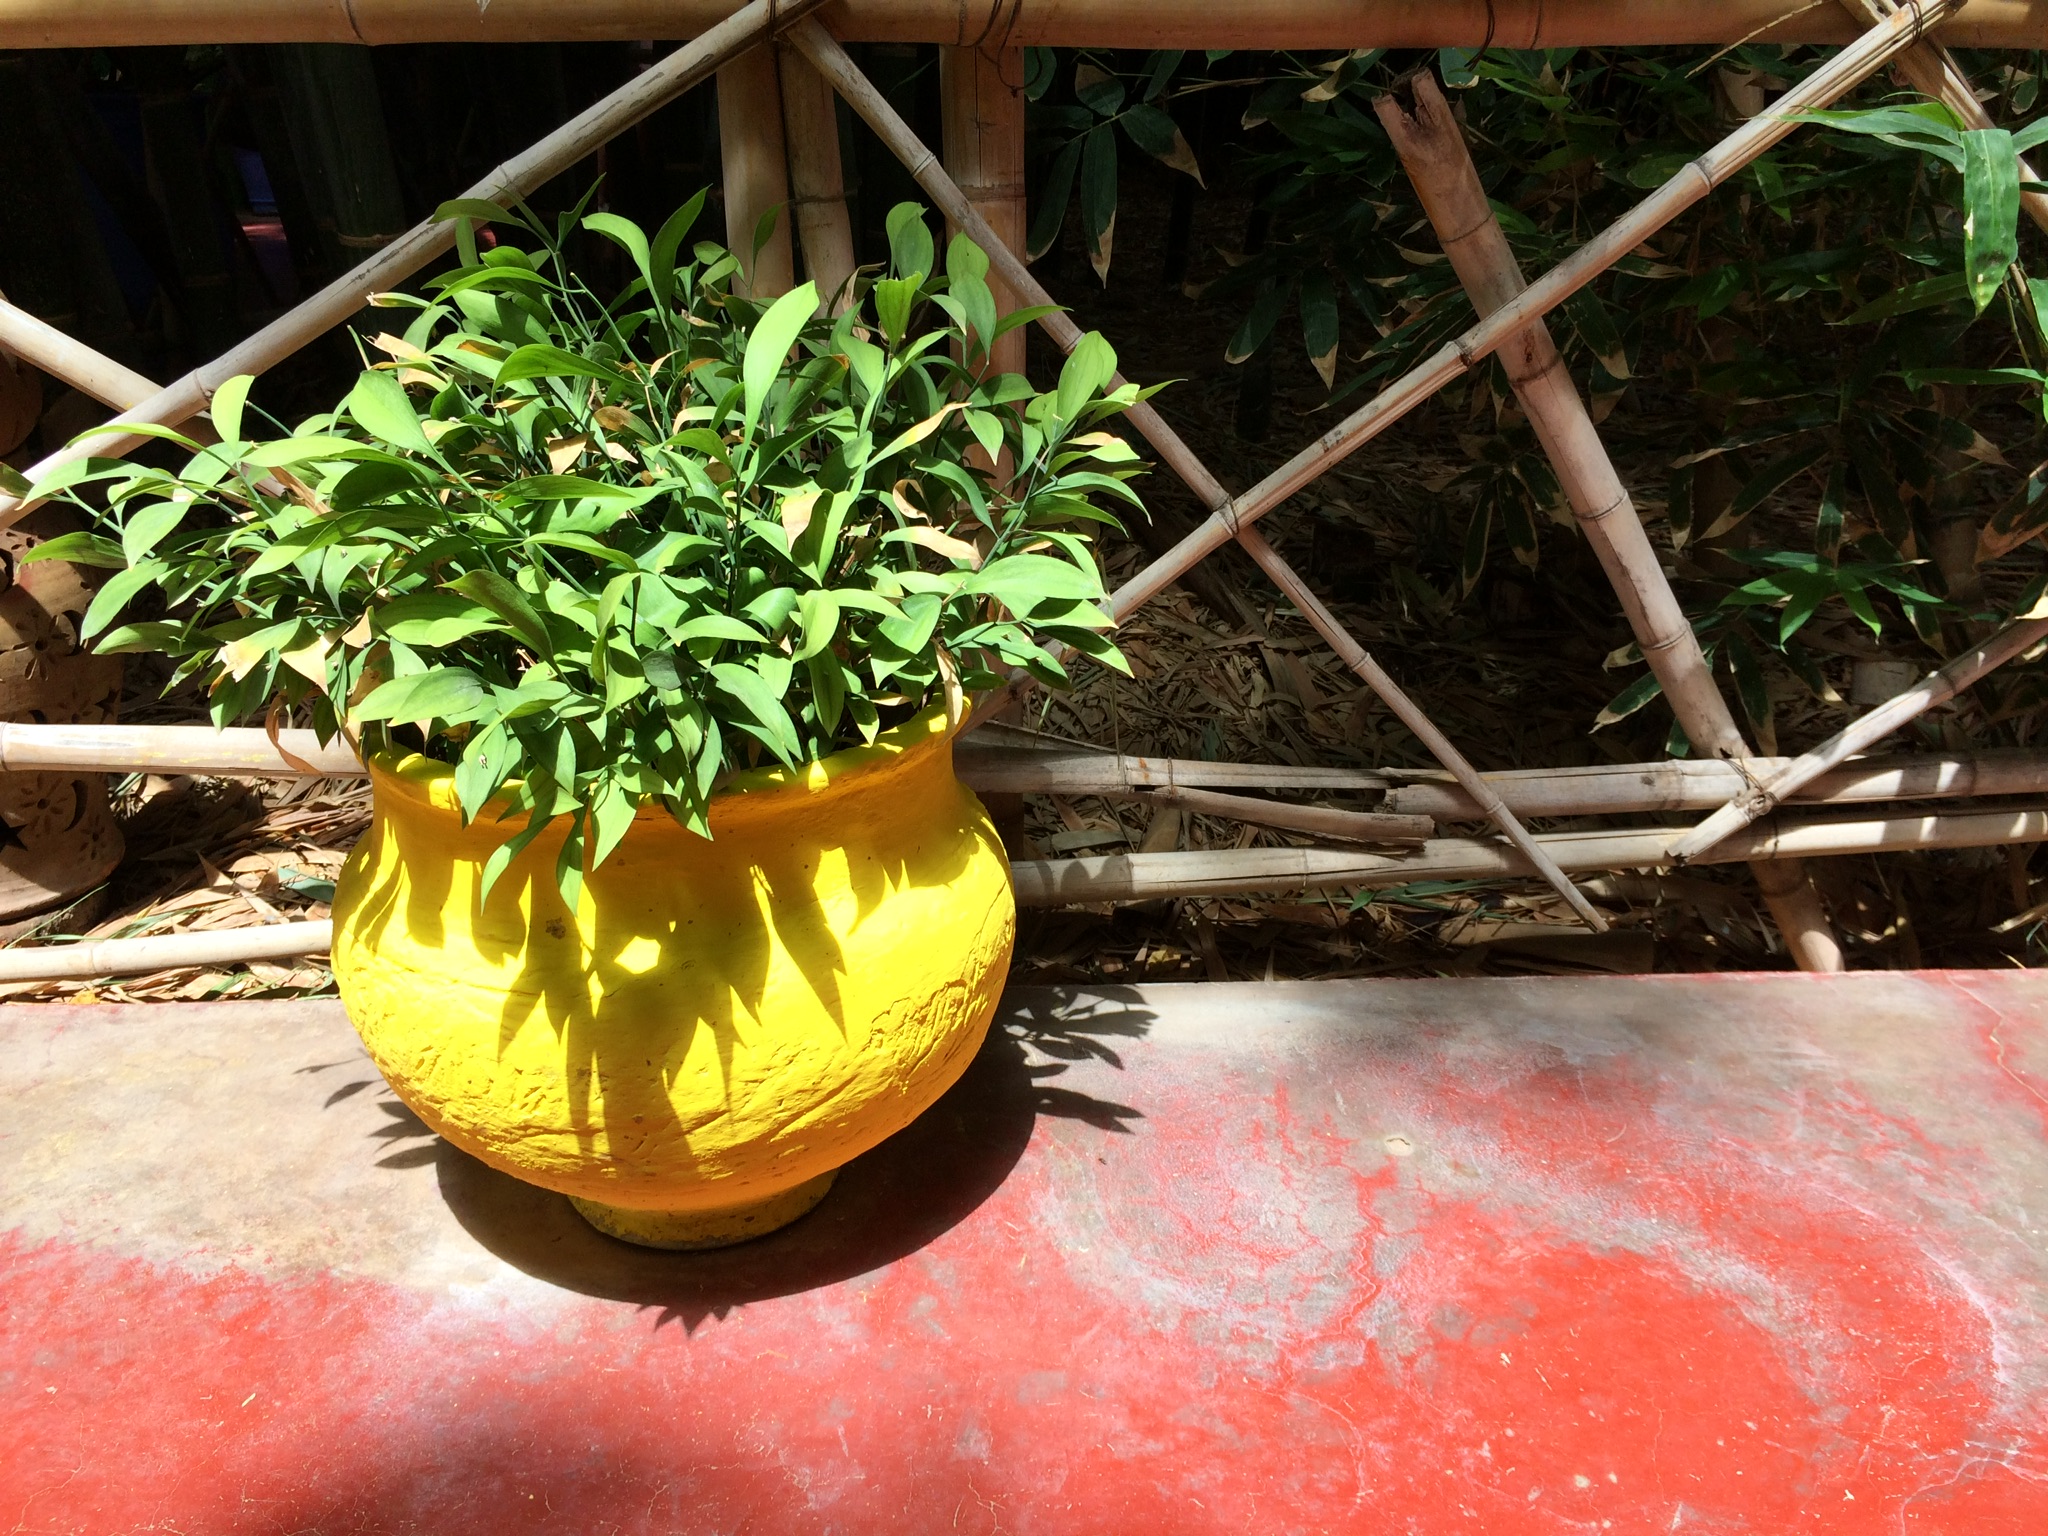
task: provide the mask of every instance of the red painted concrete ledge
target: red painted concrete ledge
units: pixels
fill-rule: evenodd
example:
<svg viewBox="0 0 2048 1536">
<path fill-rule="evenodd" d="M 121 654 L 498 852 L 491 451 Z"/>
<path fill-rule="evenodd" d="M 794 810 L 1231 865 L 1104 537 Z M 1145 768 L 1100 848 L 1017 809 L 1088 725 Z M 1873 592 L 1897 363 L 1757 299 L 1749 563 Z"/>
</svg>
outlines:
<svg viewBox="0 0 2048 1536">
<path fill-rule="evenodd" d="M 389 1096 L 332 1003 L 0 1008 L 0 1531 L 32 1533 L 728 1533 L 2047 1532 L 2048 1518 L 2048 986 L 2036 972 L 1152 987 L 1094 993 L 1018 989 L 970 1076 L 917 1126 L 853 1166 L 818 1212 L 779 1236 L 713 1256 L 648 1255 L 596 1236 L 559 1200 L 495 1175 L 439 1145 Z"/>
</svg>

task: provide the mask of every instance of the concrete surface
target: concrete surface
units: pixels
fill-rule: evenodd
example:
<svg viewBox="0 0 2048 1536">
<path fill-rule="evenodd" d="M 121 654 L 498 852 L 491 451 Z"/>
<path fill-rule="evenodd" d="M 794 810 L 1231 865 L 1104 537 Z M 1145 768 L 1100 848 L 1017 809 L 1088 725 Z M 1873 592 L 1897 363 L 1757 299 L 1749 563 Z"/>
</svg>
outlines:
<svg viewBox="0 0 2048 1536">
<path fill-rule="evenodd" d="M 0 1532 L 385 1533 L 1783 1532 L 2048 1531 L 2048 987 L 2037 972 L 1294 984 L 1014 991 L 977 1066 L 929 1116 L 849 1169 L 819 1211 L 776 1237 L 714 1255 L 651 1255 L 597 1236 L 567 1206 L 449 1152 L 396 1104 L 333 1003 L 0 1008 Z"/>
</svg>

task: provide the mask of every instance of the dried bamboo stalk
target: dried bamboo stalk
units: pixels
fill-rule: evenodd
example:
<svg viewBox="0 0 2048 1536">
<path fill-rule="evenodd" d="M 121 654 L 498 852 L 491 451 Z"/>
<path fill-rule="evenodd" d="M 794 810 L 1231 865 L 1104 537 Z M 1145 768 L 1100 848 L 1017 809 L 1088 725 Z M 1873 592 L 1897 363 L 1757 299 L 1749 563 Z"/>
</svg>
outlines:
<svg viewBox="0 0 2048 1536">
<path fill-rule="evenodd" d="M 778 45 L 777 52 L 789 170 L 790 208 L 799 238 L 807 278 L 814 283 L 830 314 L 841 313 L 851 301 L 850 281 L 856 266 L 850 218 L 845 193 L 836 99 L 830 87 L 797 51 Z"/>
<path fill-rule="evenodd" d="M 1535 868 L 1514 849 L 1500 841 L 1439 838 L 1410 855 L 1396 857 L 1315 849 L 1243 849 L 1012 862 L 1013 879 L 1019 906 L 1053 906 L 1300 891 L 1385 888 L 1423 881 L 1531 877 Z M 2048 809 L 2029 809 L 1956 815 L 1768 824 L 1738 834 L 1708 862 L 1774 860 L 2027 843 L 2048 840 Z M 1658 829 L 1544 835 L 1539 840 L 1547 858 L 1576 873 L 1655 868 L 1668 863 Z"/>
<path fill-rule="evenodd" d="M 1020 252 L 1026 243 L 1024 54 L 1021 47 L 997 47 L 985 44 L 940 49 L 940 87 L 943 127 L 942 146 L 945 169 L 1005 248 Z M 999 338 L 992 349 L 991 368 L 998 373 L 1024 373 L 1027 335 L 1020 327 Z M 992 286 L 999 315 L 1030 303 L 994 270 Z"/>
<path fill-rule="evenodd" d="M 45 373 L 116 409 L 126 409 L 152 396 L 159 388 L 153 381 L 98 352 L 11 303 L 0 298 L 0 345 L 31 363 Z"/>
<path fill-rule="evenodd" d="M 1717 757 L 1747 759 L 1750 754 L 1628 494 L 1541 316 L 1501 343 L 1499 358 L 1583 533 L 1615 590 L 1636 642 L 1694 747 Z M 1452 266 L 1482 320 L 1511 303 L 1527 286 L 1478 175 L 1462 130 L 1429 70 L 1412 76 L 1413 111 L 1389 94 L 1375 108 Z M 1802 869 L 1780 867 L 1761 883 L 1772 916 L 1802 970 L 1842 970 L 1842 950 Z"/>
<path fill-rule="evenodd" d="M 221 355 L 127 410 L 87 443 L 59 450 L 25 472 L 32 481 L 62 463 L 85 456 L 118 456 L 146 438 L 118 430 L 124 420 L 173 426 L 204 410 L 217 387 L 236 375 L 262 373 L 330 329 L 350 318 L 373 293 L 391 287 L 449 248 L 455 237 L 452 223 L 427 220 L 390 243 L 371 258 Z M 825 0 L 750 0 L 747 4 L 489 174 L 464 193 L 466 197 L 497 201 L 524 196 L 776 31 L 799 20 Z M 13 523 L 30 509 L 26 501 L 0 495 L 0 528 Z"/>
<path fill-rule="evenodd" d="M 962 781 L 980 793 L 1136 796 L 1154 788 L 1385 794 L 1380 812 L 1447 823 L 1487 820 L 1485 810 L 1448 775 L 1425 777 L 1415 769 L 1383 772 L 1119 755 L 1108 751 L 1021 749 L 968 735 L 955 746 L 955 767 Z M 281 730 L 276 741 L 256 728 L 0 722 L 0 771 L 136 772 L 264 777 L 362 777 L 364 768 L 342 739 L 323 746 L 311 730 Z M 1481 776 L 1519 817 L 1544 819 L 1713 809 L 1749 783 L 1734 765 L 1712 760 L 1675 761 L 1493 772 Z M 1905 756 L 1852 761 L 1819 777 L 1787 800 L 1816 805 L 2048 794 L 2048 753 L 2017 749 L 1964 756 Z M 1744 766 L 1756 774 L 1777 774 L 1794 759 L 1752 759 Z"/>
<path fill-rule="evenodd" d="M 1923 95 L 1948 105 L 1969 128 L 1981 130 L 1996 126 L 1977 96 L 1968 79 L 1943 42 L 1931 38 L 1918 43 L 1899 56 L 1895 71 Z M 1840 0 L 1847 12 L 1861 23 L 1878 23 L 1890 13 L 1890 0 Z M 2022 191 L 2021 207 L 2036 225 L 2048 231 L 2048 194 Z M 2018 161 L 2021 182 L 2040 182 L 2039 176 L 2023 155 Z"/>
<path fill-rule="evenodd" d="M 952 223 L 969 234 L 989 255 L 992 269 L 1010 283 L 1016 293 L 1034 305 L 1053 302 L 1009 246 L 1001 240 L 929 150 L 859 70 L 832 35 L 813 19 L 792 28 L 791 39 L 900 159 Z M 1483 804 L 1488 794 L 1472 767 L 1299 582 L 1275 553 L 1259 539 L 1246 546 L 1279 582 L 1301 592 L 1300 606 L 1342 655 L 1356 655 L 1367 670 L 1359 673 Z M 1138 404 L 1125 414 L 1181 479 L 1224 518 L 1230 514 L 1230 497 L 1189 447 L 1148 404 Z M 1491 807 L 1496 823 L 1596 931 L 1604 931 L 1604 919 L 1562 873 L 1549 866 L 1514 817 L 1495 797 Z M 1063 351 L 1072 351 L 1082 333 L 1063 311 L 1053 310 L 1041 319 L 1042 326 Z M 977 719 L 999 707 L 1000 694 L 976 707 Z"/>
<path fill-rule="evenodd" d="M 1172 785 L 1154 789 L 1106 791 L 1105 798 L 1135 801 L 1342 841 L 1365 843 L 1422 843 L 1434 836 L 1435 822 L 1424 816 L 1352 811 L 1322 806 L 1292 804 L 1254 797 Z"/>
<path fill-rule="evenodd" d="M 972 734 L 957 741 L 954 766 L 961 780 L 980 793 L 1055 793 L 1071 795 L 1110 795 L 1146 789 L 1180 787 L 1271 791 L 1292 790 L 1352 793 L 1386 791 L 1390 781 L 1385 775 L 1357 770 L 1298 767 L 1290 765 L 1221 763 L 1086 751 L 1013 750 L 998 743 L 981 743 Z"/>
<path fill-rule="evenodd" d="M 1784 769 L 1792 758 L 1752 759 L 1741 766 L 1714 760 L 1690 760 L 1563 769 L 1520 770 L 1483 775 L 1519 816 L 1536 818 L 1637 814 L 1712 809 L 1748 787 L 1744 772 L 1767 777 Z M 1821 776 L 1787 800 L 1799 804 L 1838 804 L 2048 794 L 2048 753 L 2013 750 L 1966 756 L 1906 756 L 1855 761 Z M 1440 823 L 1483 820 L 1483 811 L 1453 782 L 1414 782 L 1391 789 L 1380 807 L 1386 812 L 1425 815 Z"/>
<path fill-rule="evenodd" d="M 1982 644 L 1967 651 L 1884 704 L 1876 706 L 1834 736 L 1769 777 L 1754 782 L 1743 793 L 1732 798 L 1690 832 L 1670 843 L 1670 862 L 1699 861 L 1722 842 L 1831 769 L 1933 708 L 1947 702 L 1993 669 L 2048 638 L 2048 618 L 2016 621 Z"/>
<path fill-rule="evenodd" d="M 1239 536 L 1241 544 L 1294 605 L 1310 621 L 1343 662 L 1359 676 L 1475 800 L 1514 847 L 1596 933 L 1607 931 L 1607 922 L 1521 824 L 1519 820 L 1443 733 L 1339 623 L 1255 529 L 1244 529 Z"/>
<path fill-rule="evenodd" d="M 717 98 L 727 247 L 739 257 L 747 288 L 756 297 L 779 296 L 795 285 L 788 202 L 790 198 L 782 98 L 774 49 L 757 47 L 729 61 L 717 73 Z M 774 226 L 757 252 L 755 243 L 761 222 L 772 214 Z"/>
<path fill-rule="evenodd" d="M 92 941 L 71 945 L 41 945 L 0 949 L 0 983 L 99 978 L 326 954 L 332 943 L 332 921 L 318 920 L 124 939 Z"/>
<path fill-rule="evenodd" d="M 165 726 L 0 722 L 0 771 L 85 771 L 278 777 L 362 777 L 365 769 L 342 737 L 323 746 L 312 730 L 279 730 L 275 742 L 265 730 L 252 728 L 214 729 L 209 726 Z"/>
<path fill-rule="evenodd" d="M 844 0 L 833 9 L 836 27 L 850 40 L 965 45 L 999 38 L 1013 46 L 1272 49 L 1492 47 L 1524 50 L 1568 46 L 1636 46 L 1733 43 L 1754 36 L 1769 42 L 1842 43 L 1857 30 L 1841 11 L 1791 0 L 1698 0 L 1688 5 L 1622 0 L 1304 0 L 1048 0 L 965 6 L 928 0 Z M 711 27 L 731 9 L 731 0 L 440 0 L 67 0 L 0 0 L 0 48 L 111 47 L 236 42 L 429 43 L 618 41 L 691 37 Z M 2048 48 L 2048 21 L 2032 0 L 1974 0 L 1942 33 L 1955 47 Z"/>
<path fill-rule="evenodd" d="M 1626 214 L 1490 316 L 1444 346 L 1230 504 L 1222 505 L 1175 547 L 1136 574 L 1114 594 L 1113 610 L 1119 619 L 1143 604 L 1192 566 L 1489 355 L 1506 340 L 1574 294 L 1696 202 L 1793 132 L 1798 113 L 1826 106 L 1896 57 L 1954 7 L 1953 0 L 1915 0 L 1857 39 L 1776 102 L 1685 167 Z"/>
</svg>

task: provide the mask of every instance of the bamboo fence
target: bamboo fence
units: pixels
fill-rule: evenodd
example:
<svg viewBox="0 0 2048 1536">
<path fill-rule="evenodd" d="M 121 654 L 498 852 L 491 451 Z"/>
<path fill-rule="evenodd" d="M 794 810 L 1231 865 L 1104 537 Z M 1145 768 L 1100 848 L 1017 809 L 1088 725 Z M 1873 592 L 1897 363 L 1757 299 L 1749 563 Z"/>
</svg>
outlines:
<svg viewBox="0 0 2048 1536">
<path fill-rule="evenodd" d="M 1965 796 L 2038 790 L 2045 770 L 2036 754 L 1847 765 L 1857 751 L 2048 633 L 2048 621 L 2023 621 L 1799 760 L 1749 761 L 1717 692 L 1708 705 L 1665 608 L 1669 588 L 1646 579 L 1636 522 L 1573 390 L 1548 384 L 1541 317 L 1793 130 L 1798 113 L 1826 104 L 1889 63 L 1969 116 L 1967 83 L 1929 34 L 1957 8 L 1951 0 L 1914 0 L 1883 15 L 1810 76 L 1526 289 L 1487 252 L 1488 238 L 1459 224 L 1446 241 L 1480 253 L 1459 271 L 1476 293 L 1499 289 L 1478 323 L 1242 496 L 1232 497 L 1149 406 L 1131 412 L 1132 423 L 1212 511 L 1206 523 L 1114 594 L 1115 613 L 1128 614 L 1221 544 L 1236 538 L 1338 653 L 1445 763 L 1443 782 L 1343 771 L 1184 763 L 1100 753 L 962 750 L 962 777 L 1002 786 L 1076 784 L 1328 836 L 1411 842 L 1431 821 L 1490 818 L 1506 839 L 1430 838 L 1397 855 L 1268 848 L 1016 862 L 1020 902 L 1116 902 L 1250 890 L 1364 888 L 1432 879 L 1540 874 L 1595 928 L 1604 925 L 1566 873 L 1666 865 L 1674 858 L 1668 829 L 1529 835 L 1517 817 L 1694 808 L 1727 793 L 1732 801 L 1692 835 L 1696 860 L 1786 861 L 1812 855 L 2037 841 L 2048 837 L 2048 809 L 1748 825 L 1781 801 Z M 1688 731 L 1738 760 L 1480 776 L 1347 633 L 1251 524 L 1445 384 L 1511 343 L 1523 349 L 1517 382 L 1548 403 L 1546 444 L 1574 475 L 1574 500 L 1677 704 L 1687 698 Z M 757 0 L 726 17 L 721 6 L 605 0 L 571 19 L 517 0 L 489 8 L 351 0 L 342 14 L 356 40 L 397 40 L 405 28 L 504 26 L 523 38 L 632 20 L 625 35 L 703 34 L 485 179 L 468 195 L 502 201 L 539 185 L 713 70 L 730 69 L 733 102 L 753 108 L 731 154 L 743 164 L 752 140 L 821 124 L 821 94 L 762 43 L 779 33 L 891 146 L 951 222 L 978 240 L 1017 303 L 1049 302 L 1014 252 L 1022 217 L 1017 102 L 998 99 L 982 65 L 1032 41 L 1162 44 L 1186 31 L 1210 46 L 1316 46 L 1314 39 L 1416 46 L 1490 38 L 1501 47 L 1583 42 L 1732 41 L 1767 25 L 1779 41 L 1834 39 L 1854 31 L 1850 8 L 1876 11 L 1880 0 L 1797 7 L 1729 0 L 1679 9 L 1590 3 L 1385 5 L 1362 15 L 1349 0 L 1158 7 L 1094 0 L 995 10 L 981 32 L 944 36 L 936 8 L 903 0 L 844 0 L 835 12 L 848 36 L 886 36 L 895 24 L 960 48 L 947 61 L 948 165 L 918 141 L 810 12 L 821 0 Z M 0 341 L 140 421 L 174 424 L 197 413 L 226 378 L 267 368 L 448 247 L 453 230 L 429 223 L 406 232 L 346 276 L 207 366 L 164 389 L 0 309 Z M 82 738 L 78 727 L 0 726 L 0 769 L 107 763 L 163 771 L 361 773 L 345 746 L 322 748 L 305 733 L 140 727 L 143 739 Z M 286 925 L 1 955 L 0 980 L 111 973 L 324 950 L 327 925 Z M 0 0 L 0 41 L 63 42 L 62 28 L 120 27 L 125 43 L 155 40 L 122 0 L 77 15 L 39 0 Z M 851 255 L 834 251 L 846 208 L 819 155 L 794 178 L 807 267 L 822 279 Z M 333 22 L 336 0 L 246 0 L 231 7 L 236 41 L 259 40 Z M 2018 0 L 1980 0 L 1943 38 L 1978 46 L 2048 34 L 2048 24 Z M 1217 787 L 1386 791 L 1379 811 L 1358 812 L 1210 792 Z M 805 159 L 786 143 L 757 180 L 728 170 L 744 205 L 772 207 L 781 170 Z M 229 7 L 202 3 L 148 8 L 157 26 L 225 25 Z M 117 423 L 85 452 L 122 452 L 139 439 Z M 1065 351 L 1080 333 L 1057 312 L 1040 323 Z M 0 497 L 0 526 L 27 509 Z M 821 213 L 814 257 L 806 205 Z M 1783 895 L 1784 870 L 1758 867 Z"/>
<path fill-rule="evenodd" d="M 1733 43 L 1752 38 L 1775 43 L 1845 43 L 1861 30 L 1846 12 L 1809 0 L 1460 0 L 1018 0 L 840 0 L 830 14 L 835 31 L 847 40 L 962 45 L 1292 49 L 1456 46 L 1525 49 L 1594 45 L 1635 46 Z M 728 0 L 277 0 L 0 0 L 0 48 L 129 47 L 170 44 L 294 42 L 369 43 L 589 41 L 689 38 L 707 32 L 734 8 Z M 2036 0 L 1975 0 L 1940 32 L 1954 46 L 2028 49 L 2048 47 L 2048 17 Z"/>
<path fill-rule="evenodd" d="M 1106 904 L 1289 891 L 1380 890 L 1426 881 L 1500 879 L 1530 876 L 1535 867 L 1510 845 L 1480 839 L 1437 839 L 1409 855 L 1389 856 L 1316 849 L 1249 849 L 1012 861 L 1016 900 L 1023 907 Z M 318 919 L 215 931 L 0 951 L 0 983 L 92 978 L 326 953 L 332 942 L 332 921 Z M 1765 825 L 1738 835 L 1724 856 L 1730 860 L 1758 860 L 2010 845 L 2048 840 L 2048 809 L 2027 808 L 1948 816 L 1912 816 Z M 1586 873 L 1655 868 L 1665 863 L 1661 833 L 1651 829 L 1544 835 L 1546 854 L 1564 868 Z"/>
<path fill-rule="evenodd" d="M 1750 754 L 1638 515 L 1544 321 L 1539 316 L 1501 345 L 1499 356 L 1511 386 L 1548 459 L 1575 518 L 1617 595 L 1638 646 L 1694 749 L 1721 758 L 1746 759 Z M 1463 133 L 1433 75 L 1424 70 L 1411 77 L 1412 109 L 1390 94 L 1375 107 L 1447 257 L 1482 320 L 1513 302 L 1527 285 L 1482 184 Z M 1843 954 L 1804 869 L 1787 863 L 1759 881 L 1775 921 L 1802 969 L 1834 972 L 1844 968 Z"/>
</svg>

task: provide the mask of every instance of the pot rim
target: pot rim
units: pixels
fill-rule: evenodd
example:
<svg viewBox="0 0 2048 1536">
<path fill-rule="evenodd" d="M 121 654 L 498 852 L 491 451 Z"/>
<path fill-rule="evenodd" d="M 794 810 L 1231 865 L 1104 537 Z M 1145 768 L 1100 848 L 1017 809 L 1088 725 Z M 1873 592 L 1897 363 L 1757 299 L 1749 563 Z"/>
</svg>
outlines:
<svg viewBox="0 0 2048 1536">
<path fill-rule="evenodd" d="M 762 809 L 790 801 L 807 801 L 903 770 L 949 746 L 964 720 L 965 711 L 951 711 L 943 699 L 904 722 L 878 734 L 874 743 L 847 748 L 794 769 L 778 765 L 729 773 L 714 790 L 709 809 L 714 819 L 727 819 L 733 811 Z M 366 762 L 374 788 L 459 815 L 454 765 L 415 752 L 373 754 Z M 666 808 L 658 804 L 639 807 L 635 819 L 676 825 Z M 494 807 L 502 814 L 506 803 L 497 796 L 473 819 L 478 826 L 492 821 Z"/>
</svg>

